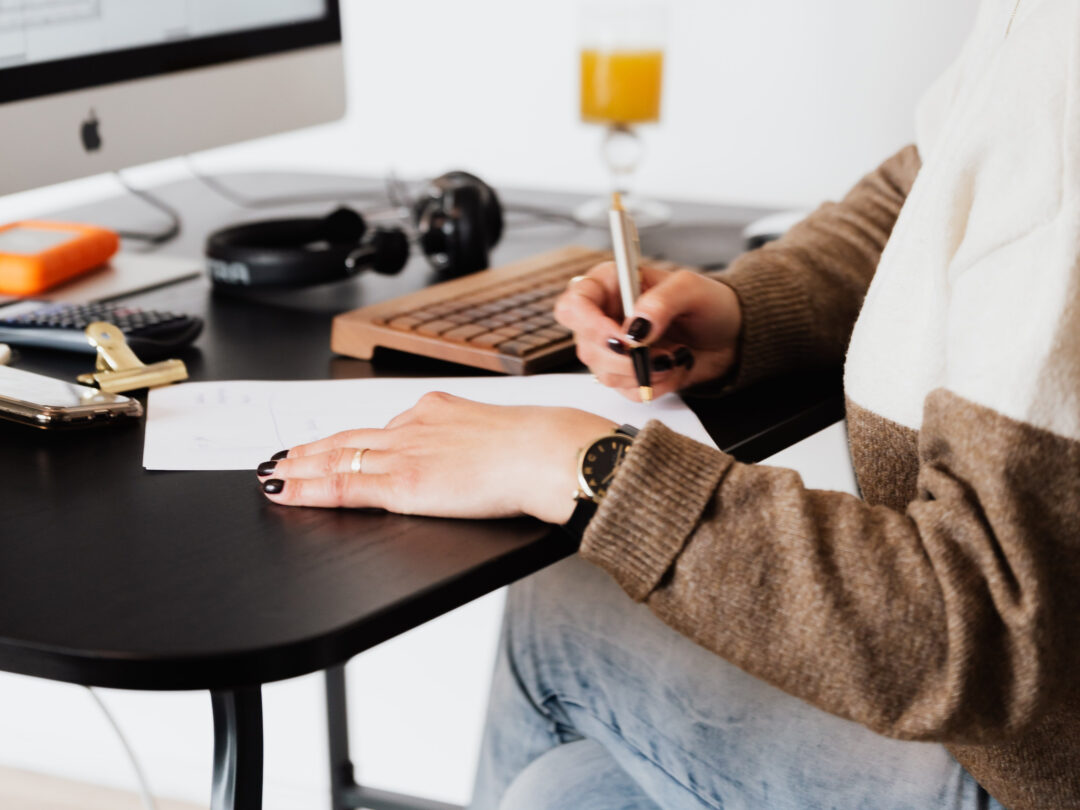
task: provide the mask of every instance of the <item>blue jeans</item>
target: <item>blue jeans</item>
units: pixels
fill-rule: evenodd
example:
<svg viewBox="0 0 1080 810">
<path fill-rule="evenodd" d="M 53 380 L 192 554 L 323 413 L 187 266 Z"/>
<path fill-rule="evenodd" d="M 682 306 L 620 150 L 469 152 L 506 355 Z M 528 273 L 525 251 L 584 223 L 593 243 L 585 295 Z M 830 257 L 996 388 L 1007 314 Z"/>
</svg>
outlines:
<svg viewBox="0 0 1080 810">
<path fill-rule="evenodd" d="M 821 711 L 746 674 L 662 624 L 645 606 L 634 604 L 607 574 L 578 558 L 568 559 L 510 588 L 472 810 L 809 810 L 1003 810 L 939 744 L 896 741 Z"/>
</svg>

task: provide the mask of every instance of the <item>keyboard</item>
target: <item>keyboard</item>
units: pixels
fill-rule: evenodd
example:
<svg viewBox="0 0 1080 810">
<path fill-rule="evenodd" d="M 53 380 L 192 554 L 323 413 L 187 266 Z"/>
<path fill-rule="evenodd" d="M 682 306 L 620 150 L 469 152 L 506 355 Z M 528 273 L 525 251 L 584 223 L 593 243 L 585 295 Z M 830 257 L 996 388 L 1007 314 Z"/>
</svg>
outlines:
<svg viewBox="0 0 1080 810">
<path fill-rule="evenodd" d="M 611 254 L 578 246 L 569 246 L 502 267 L 481 271 L 459 279 L 443 282 L 392 300 L 344 313 L 334 319 L 330 346 L 336 353 L 369 360 L 377 347 L 394 349 L 498 372 L 523 375 L 562 365 L 575 358 L 573 334 L 555 321 L 552 311 L 555 302 L 573 276 L 584 274 L 596 264 L 611 259 Z"/>
</svg>

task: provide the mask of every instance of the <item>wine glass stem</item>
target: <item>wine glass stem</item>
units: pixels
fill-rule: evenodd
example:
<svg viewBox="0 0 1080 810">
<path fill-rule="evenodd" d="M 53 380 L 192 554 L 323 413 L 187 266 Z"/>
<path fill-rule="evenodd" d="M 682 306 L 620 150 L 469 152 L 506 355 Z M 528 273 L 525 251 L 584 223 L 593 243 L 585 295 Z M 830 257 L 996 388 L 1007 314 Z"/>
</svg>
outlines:
<svg viewBox="0 0 1080 810">
<path fill-rule="evenodd" d="M 631 177 L 636 170 L 643 156 L 644 150 L 642 141 L 637 131 L 627 124 L 611 124 L 606 129 L 601 145 L 601 154 L 610 174 L 612 190 L 625 194 L 629 191 Z"/>
</svg>

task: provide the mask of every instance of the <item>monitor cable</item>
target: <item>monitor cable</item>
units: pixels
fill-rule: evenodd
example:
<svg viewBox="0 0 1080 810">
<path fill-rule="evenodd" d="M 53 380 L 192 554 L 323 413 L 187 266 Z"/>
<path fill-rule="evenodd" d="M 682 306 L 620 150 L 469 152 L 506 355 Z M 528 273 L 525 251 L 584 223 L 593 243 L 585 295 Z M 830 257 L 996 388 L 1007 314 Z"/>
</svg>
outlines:
<svg viewBox="0 0 1080 810">
<path fill-rule="evenodd" d="M 119 171 L 114 171 L 113 175 L 117 181 L 126 191 L 159 211 L 168 218 L 168 226 L 157 232 L 152 232 L 117 230 L 117 234 L 124 239 L 146 243 L 152 247 L 158 247 L 175 239 L 180 234 L 182 219 L 180 213 L 170 205 L 152 193 L 132 186 Z"/>
<path fill-rule="evenodd" d="M 138 783 L 144 810 L 157 810 L 157 804 L 149 786 L 149 782 L 132 746 L 115 718 L 95 688 L 87 686 L 87 690 L 102 712 L 113 729 L 128 757 Z"/>
</svg>

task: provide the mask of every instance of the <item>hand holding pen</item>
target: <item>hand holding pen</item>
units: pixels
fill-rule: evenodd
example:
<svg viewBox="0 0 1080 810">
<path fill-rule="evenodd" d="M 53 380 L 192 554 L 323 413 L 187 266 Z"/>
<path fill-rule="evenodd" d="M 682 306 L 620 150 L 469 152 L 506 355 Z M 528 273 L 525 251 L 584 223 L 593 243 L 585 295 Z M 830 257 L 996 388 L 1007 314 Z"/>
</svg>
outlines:
<svg viewBox="0 0 1080 810">
<path fill-rule="evenodd" d="M 625 316 L 614 262 L 605 262 L 572 281 L 556 304 L 555 315 L 558 321 L 575 332 L 578 357 L 603 384 L 616 389 L 631 400 L 641 400 L 639 380 L 630 357 L 631 349 L 639 345 L 647 347 L 653 398 L 725 376 L 736 363 L 742 320 L 741 308 L 733 289 L 714 278 L 667 263 L 642 263 L 640 270 L 641 294 Z"/>
</svg>

